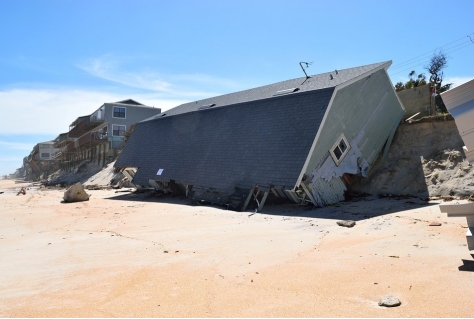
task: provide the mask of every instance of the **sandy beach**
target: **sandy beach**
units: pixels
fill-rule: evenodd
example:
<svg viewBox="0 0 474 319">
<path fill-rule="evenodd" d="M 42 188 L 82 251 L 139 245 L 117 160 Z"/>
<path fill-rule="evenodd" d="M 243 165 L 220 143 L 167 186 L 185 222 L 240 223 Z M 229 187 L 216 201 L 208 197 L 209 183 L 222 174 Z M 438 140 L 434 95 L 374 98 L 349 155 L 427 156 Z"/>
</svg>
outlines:
<svg viewBox="0 0 474 319">
<path fill-rule="evenodd" d="M 0 317 L 472 317 L 474 308 L 470 299 L 474 294 L 474 273 L 457 269 L 464 259 L 471 259 L 465 240 L 466 218 L 449 218 L 438 210 L 438 202 L 427 202 L 412 198 L 396 199 L 369 197 L 324 208 L 293 205 L 274 206 L 266 205 L 262 213 L 229 211 L 220 206 L 193 206 L 185 199 L 134 194 L 121 190 L 89 190 L 90 201 L 77 203 L 61 203 L 64 189 L 41 189 L 30 184 L 20 184 L 10 180 L 0 180 L 0 197 Z M 379 307 L 377 302 L 388 294 L 401 299 L 401 306 L 392 308 Z M 336 225 L 338 220 L 355 220 L 356 224 L 352 229 Z M 27 188 L 26 195 L 16 195 L 22 186 Z M 433 221 L 441 222 L 441 226 L 428 226 Z"/>
</svg>

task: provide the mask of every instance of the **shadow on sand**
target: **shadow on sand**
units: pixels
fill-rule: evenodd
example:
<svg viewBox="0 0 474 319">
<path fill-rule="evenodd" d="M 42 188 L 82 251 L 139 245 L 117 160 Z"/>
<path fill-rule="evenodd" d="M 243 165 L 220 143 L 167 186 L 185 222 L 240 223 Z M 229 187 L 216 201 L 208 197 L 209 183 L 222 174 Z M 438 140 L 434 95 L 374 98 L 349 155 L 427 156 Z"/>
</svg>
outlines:
<svg viewBox="0 0 474 319">
<path fill-rule="evenodd" d="M 242 213 L 251 216 L 255 214 L 294 217 L 317 218 L 340 220 L 350 220 L 357 221 L 402 211 L 437 205 L 438 203 L 429 202 L 417 198 L 397 197 L 390 197 L 380 198 L 377 196 L 368 196 L 363 198 L 347 201 L 343 201 L 333 205 L 324 207 L 317 207 L 310 205 L 303 206 L 295 203 L 276 201 L 267 201 L 261 212 L 256 213 L 256 202 L 249 203 L 248 209 Z M 164 203 L 168 204 L 190 206 L 202 206 L 220 209 L 224 212 L 228 210 L 227 206 L 205 202 L 193 202 L 190 198 L 168 195 L 157 192 L 145 192 L 143 193 L 132 193 L 122 194 L 107 198 L 109 200 L 115 200 Z"/>
</svg>

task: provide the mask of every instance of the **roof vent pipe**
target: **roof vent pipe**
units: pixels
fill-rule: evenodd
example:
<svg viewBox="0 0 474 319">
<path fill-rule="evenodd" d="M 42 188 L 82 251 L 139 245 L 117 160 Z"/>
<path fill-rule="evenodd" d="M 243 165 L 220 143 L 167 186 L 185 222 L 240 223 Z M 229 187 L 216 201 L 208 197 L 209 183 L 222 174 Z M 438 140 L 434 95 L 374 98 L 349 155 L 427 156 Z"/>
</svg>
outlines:
<svg viewBox="0 0 474 319">
<path fill-rule="evenodd" d="M 338 70 L 336 68 L 335 72 L 337 76 L 338 73 Z"/>
<path fill-rule="evenodd" d="M 333 76 L 334 75 L 330 74 L 330 80 L 333 80 Z"/>
</svg>

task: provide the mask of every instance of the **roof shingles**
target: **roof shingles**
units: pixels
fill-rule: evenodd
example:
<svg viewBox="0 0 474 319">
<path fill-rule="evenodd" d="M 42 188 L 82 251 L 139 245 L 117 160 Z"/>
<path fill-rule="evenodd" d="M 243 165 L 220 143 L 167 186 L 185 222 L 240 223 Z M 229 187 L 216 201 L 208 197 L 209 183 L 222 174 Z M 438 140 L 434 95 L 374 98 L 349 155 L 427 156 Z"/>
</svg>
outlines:
<svg viewBox="0 0 474 319">
<path fill-rule="evenodd" d="M 328 88 L 323 90 L 306 92 L 242 103 L 220 108 L 204 110 L 166 117 L 139 123 L 116 163 L 115 167 L 139 167 L 133 181 L 140 185 L 147 185 L 149 179 L 160 179 L 184 181 L 194 185 L 228 191 L 237 185 L 272 185 L 280 187 L 292 187 L 296 182 L 332 95 L 334 88 Z M 162 176 L 156 176 L 158 169 L 163 169 Z M 303 125 L 309 121 L 312 125 Z"/>
</svg>

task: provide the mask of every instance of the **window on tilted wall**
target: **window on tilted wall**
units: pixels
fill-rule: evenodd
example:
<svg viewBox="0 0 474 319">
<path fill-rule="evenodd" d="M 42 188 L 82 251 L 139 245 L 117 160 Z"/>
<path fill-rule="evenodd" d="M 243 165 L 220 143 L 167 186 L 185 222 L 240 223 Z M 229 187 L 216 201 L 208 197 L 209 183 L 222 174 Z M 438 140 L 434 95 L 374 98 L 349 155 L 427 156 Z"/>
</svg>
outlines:
<svg viewBox="0 0 474 319">
<path fill-rule="evenodd" d="M 337 140 L 335 144 L 333 145 L 329 151 L 330 154 L 337 166 L 341 163 L 346 155 L 350 149 L 350 146 L 347 140 L 344 135 L 345 134 L 341 134 L 341 135 Z"/>
<path fill-rule="evenodd" d="M 118 107 L 114 106 L 113 109 L 113 117 L 116 118 L 126 118 L 126 108 L 124 107 Z"/>
<path fill-rule="evenodd" d="M 124 134 L 126 130 L 126 126 L 124 125 L 113 125 L 112 128 L 112 135 L 115 136 L 124 136 Z"/>
<path fill-rule="evenodd" d="M 41 153 L 41 158 L 49 158 L 50 154 L 48 153 Z"/>
</svg>

